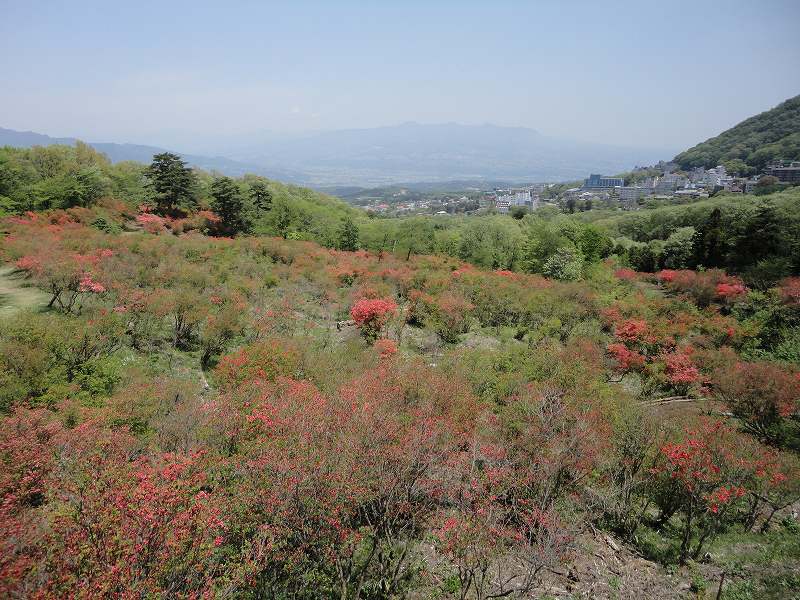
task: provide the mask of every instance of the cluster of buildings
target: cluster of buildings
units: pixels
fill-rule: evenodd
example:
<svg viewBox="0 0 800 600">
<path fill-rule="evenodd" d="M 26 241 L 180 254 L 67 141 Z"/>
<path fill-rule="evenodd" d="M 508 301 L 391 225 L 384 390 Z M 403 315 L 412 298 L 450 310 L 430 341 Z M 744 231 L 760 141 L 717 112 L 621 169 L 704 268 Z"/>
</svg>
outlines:
<svg viewBox="0 0 800 600">
<path fill-rule="evenodd" d="M 775 176 L 781 183 L 800 184 L 800 160 L 787 163 L 779 162 L 770 164 L 765 171 L 765 175 Z"/>
<path fill-rule="evenodd" d="M 502 214 L 506 214 L 510 212 L 513 207 L 524 207 L 531 211 L 539 207 L 540 198 L 538 193 L 534 191 L 534 187 L 516 190 L 496 190 L 495 207 L 498 212 Z"/>
<path fill-rule="evenodd" d="M 499 214 L 508 214 L 514 207 L 522 207 L 532 211 L 537 209 L 543 204 L 542 195 L 545 190 L 555 185 L 551 183 L 536 183 L 524 187 L 504 189 L 495 188 L 492 192 L 486 192 L 481 202 L 481 208 L 489 207 L 493 206 Z"/>
<path fill-rule="evenodd" d="M 662 175 L 644 177 L 631 185 L 625 185 L 624 178 L 590 174 L 581 187 L 572 188 L 562 194 L 562 201 L 573 202 L 617 204 L 625 209 L 635 209 L 639 207 L 640 201 L 646 198 L 666 199 L 679 197 L 697 198 L 706 197 L 712 192 L 721 190 L 736 193 L 752 193 L 762 176 L 771 175 L 781 183 L 800 184 L 800 162 L 770 164 L 764 171 L 763 175 L 749 178 L 736 177 L 728 173 L 725 167 L 721 165 L 710 169 L 697 168 L 686 174 L 674 172 L 679 166 L 670 162 L 657 165 Z"/>
</svg>

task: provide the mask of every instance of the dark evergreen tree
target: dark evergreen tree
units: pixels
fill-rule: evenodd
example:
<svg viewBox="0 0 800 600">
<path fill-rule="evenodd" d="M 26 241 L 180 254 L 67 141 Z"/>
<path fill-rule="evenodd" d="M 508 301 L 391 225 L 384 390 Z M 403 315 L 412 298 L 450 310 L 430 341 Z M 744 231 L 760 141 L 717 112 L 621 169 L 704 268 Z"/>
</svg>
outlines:
<svg viewBox="0 0 800 600">
<path fill-rule="evenodd" d="M 693 266 L 703 266 L 707 268 L 719 268 L 725 266 L 726 243 L 723 237 L 721 222 L 721 212 L 719 208 L 714 208 L 706 221 L 697 227 L 693 240 Z"/>
<path fill-rule="evenodd" d="M 628 249 L 628 261 L 632 268 L 640 272 L 646 272 L 650 273 L 658 270 L 658 257 L 650 246 L 644 245 L 640 246 L 633 246 Z"/>
<path fill-rule="evenodd" d="M 215 228 L 215 233 L 220 235 L 233 236 L 240 233 L 245 233 L 250 230 L 251 224 L 242 193 L 235 181 L 228 177 L 220 177 L 211 184 L 211 193 L 213 198 L 212 205 L 213 210 L 221 219 Z"/>
<path fill-rule="evenodd" d="M 754 264 L 763 259 L 781 254 L 789 249 L 783 245 L 783 224 L 774 203 L 766 201 L 759 204 L 753 214 L 743 222 L 740 230 L 732 259 L 735 268 L 742 269 Z"/>
<path fill-rule="evenodd" d="M 260 180 L 255 180 L 250 186 L 250 199 L 253 205 L 257 210 L 265 212 L 270 211 L 272 207 L 272 195 L 265 182 Z"/>
<path fill-rule="evenodd" d="M 338 249 L 345 251 L 354 251 L 358 250 L 360 246 L 359 237 L 359 229 L 353 220 L 349 216 L 345 218 L 339 231 L 338 240 Z"/>
<path fill-rule="evenodd" d="M 195 195 L 195 177 L 193 171 L 185 165 L 184 161 L 178 156 L 168 152 L 154 155 L 151 165 L 145 171 L 152 197 L 156 204 L 156 212 L 161 215 L 176 216 L 198 207 Z"/>
</svg>

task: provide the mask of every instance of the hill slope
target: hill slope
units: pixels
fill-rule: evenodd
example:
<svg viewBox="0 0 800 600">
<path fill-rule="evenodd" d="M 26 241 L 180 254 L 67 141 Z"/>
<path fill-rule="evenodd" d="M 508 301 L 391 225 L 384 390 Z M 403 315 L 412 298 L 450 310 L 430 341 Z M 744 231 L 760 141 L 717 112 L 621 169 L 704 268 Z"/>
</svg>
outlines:
<svg viewBox="0 0 800 600">
<path fill-rule="evenodd" d="M 770 110 L 749 118 L 728 130 L 677 155 L 674 160 L 683 168 L 704 167 L 709 168 L 726 162 L 740 160 L 746 165 L 746 171 L 739 166 L 739 170 L 746 174 L 760 171 L 769 162 L 776 159 L 791 160 L 800 160 L 800 94 Z"/>
</svg>

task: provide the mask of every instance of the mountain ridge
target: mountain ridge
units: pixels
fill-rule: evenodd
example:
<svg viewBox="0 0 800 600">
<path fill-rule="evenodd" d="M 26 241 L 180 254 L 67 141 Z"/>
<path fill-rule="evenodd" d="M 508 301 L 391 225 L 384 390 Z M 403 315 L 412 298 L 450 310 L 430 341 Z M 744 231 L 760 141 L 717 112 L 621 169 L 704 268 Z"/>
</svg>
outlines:
<svg viewBox="0 0 800 600">
<path fill-rule="evenodd" d="M 533 129 L 488 124 L 468 125 L 453 123 L 426 124 L 407 122 L 399 125 L 309 133 L 294 137 L 251 142 L 237 149 L 230 146 L 225 156 L 207 156 L 177 151 L 190 165 L 235 176 L 248 172 L 310 187 L 357 186 L 370 187 L 409 183 L 462 180 L 487 181 L 558 181 L 584 178 L 588 172 L 616 173 L 638 165 L 654 162 L 668 154 L 662 150 L 637 149 L 551 138 Z M 154 153 L 166 151 L 157 146 L 108 142 L 88 142 L 92 147 L 108 155 L 112 161 L 133 160 L 148 163 Z M 23 132 L 0 128 L 0 144 L 29 146 L 59 143 L 74 144 L 77 138 L 57 138 L 34 132 Z"/>
<path fill-rule="evenodd" d="M 674 159 L 683 169 L 698 167 L 710 168 L 720 164 L 731 163 L 728 170 L 745 174 L 752 174 L 761 170 L 772 160 L 800 160 L 800 94 L 783 102 L 774 107 L 746 119 L 719 134 L 700 143 L 676 155 Z"/>
<path fill-rule="evenodd" d="M 157 146 L 128 143 L 104 142 L 85 142 L 94 149 L 104 154 L 114 163 L 129 160 L 145 163 L 151 162 L 154 153 L 173 152 L 181 156 L 190 166 L 209 171 L 218 171 L 230 176 L 238 176 L 250 173 L 284 181 L 291 183 L 301 183 L 305 174 L 278 168 L 271 168 L 267 166 L 243 163 L 226 157 L 218 156 L 211 157 L 171 150 Z M 31 131 L 21 131 L 0 127 L 0 146 L 29 147 L 35 146 L 64 145 L 74 146 L 81 139 L 72 137 L 55 137 Z"/>
</svg>

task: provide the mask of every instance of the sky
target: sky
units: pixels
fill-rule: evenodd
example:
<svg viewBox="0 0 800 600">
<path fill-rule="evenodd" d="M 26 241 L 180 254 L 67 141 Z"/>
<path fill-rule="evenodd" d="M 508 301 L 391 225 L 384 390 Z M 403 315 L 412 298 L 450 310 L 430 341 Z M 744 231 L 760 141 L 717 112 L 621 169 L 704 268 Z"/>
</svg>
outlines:
<svg viewBox="0 0 800 600">
<path fill-rule="evenodd" d="M 227 2 L 66 1 L 54 2 L 0 0 L 0 126 L 88 140 L 145 143 L 189 151 L 204 150 L 264 135 L 393 125 L 401 122 L 491 124 L 530 127 L 553 137 L 637 147 L 683 149 L 800 93 L 800 0 L 649 1 L 478 1 L 462 0 Z"/>
</svg>

